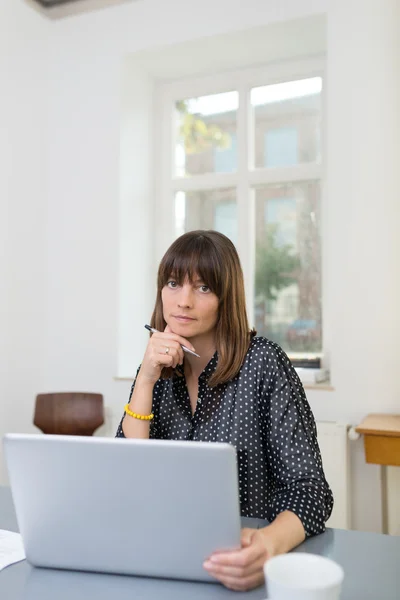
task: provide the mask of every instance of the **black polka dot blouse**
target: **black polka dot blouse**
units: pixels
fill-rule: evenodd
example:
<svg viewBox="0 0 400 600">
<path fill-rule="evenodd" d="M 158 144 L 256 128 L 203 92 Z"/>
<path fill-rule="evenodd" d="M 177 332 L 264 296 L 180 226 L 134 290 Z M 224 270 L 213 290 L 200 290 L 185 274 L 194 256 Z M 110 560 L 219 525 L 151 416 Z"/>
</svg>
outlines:
<svg viewBox="0 0 400 600">
<path fill-rule="evenodd" d="M 237 451 L 241 516 L 255 517 L 271 521 L 282 511 L 289 510 L 296 514 L 302 522 L 307 536 L 322 533 L 333 506 L 333 496 L 324 475 L 317 438 L 315 421 L 302 385 L 287 356 L 278 345 L 262 337 L 254 337 L 238 375 L 228 383 L 210 388 L 207 383 L 217 364 L 218 354 L 214 355 L 200 376 L 198 398 L 195 413 L 192 414 L 189 396 L 184 376 L 175 375 L 170 379 L 160 379 L 156 382 L 153 393 L 153 407 L 154 417 L 150 427 L 150 438 L 212 442 L 227 442 L 233 444 Z M 116 436 L 124 437 L 121 420 Z"/>
</svg>

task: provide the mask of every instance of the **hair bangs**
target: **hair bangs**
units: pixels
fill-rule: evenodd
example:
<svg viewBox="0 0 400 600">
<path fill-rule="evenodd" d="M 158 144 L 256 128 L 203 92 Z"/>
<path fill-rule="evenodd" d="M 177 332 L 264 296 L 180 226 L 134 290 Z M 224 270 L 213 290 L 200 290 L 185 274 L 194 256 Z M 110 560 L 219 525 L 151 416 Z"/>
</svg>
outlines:
<svg viewBox="0 0 400 600">
<path fill-rule="evenodd" d="M 216 296 L 220 298 L 223 292 L 223 287 L 221 277 L 222 266 L 215 248 L 208 238 L 202 235 L 196 237 L 184 238 L 184 236 L 176 240 L 164 257 L 160 266 L 159 273 L 159 289 L 163 288 L 172 276 L 180 286 L 188 278 L 192 284 L 198 278 L 206 285 L 207 285 Z"/>
</svg>

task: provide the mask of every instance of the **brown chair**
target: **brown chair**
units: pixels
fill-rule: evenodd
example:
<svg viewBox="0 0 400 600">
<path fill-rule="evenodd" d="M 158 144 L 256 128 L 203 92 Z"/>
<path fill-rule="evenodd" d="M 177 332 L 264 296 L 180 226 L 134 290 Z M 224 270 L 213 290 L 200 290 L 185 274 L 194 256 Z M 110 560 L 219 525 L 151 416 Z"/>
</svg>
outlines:
<svg viewBox="0 0 400 600">
<path fill-rule="evenodd" d="M 65 393 L 57 393 L 41 394 L 37 395 L 36 400 L 34 418 L 34 423 L 44 434 L 56 434 L 89 436 L 93 435 L 94 431 L 104 423 L 104 413 L 103 398 L 102 394 L 74 392 L 67 392 Z"/>
</svg>

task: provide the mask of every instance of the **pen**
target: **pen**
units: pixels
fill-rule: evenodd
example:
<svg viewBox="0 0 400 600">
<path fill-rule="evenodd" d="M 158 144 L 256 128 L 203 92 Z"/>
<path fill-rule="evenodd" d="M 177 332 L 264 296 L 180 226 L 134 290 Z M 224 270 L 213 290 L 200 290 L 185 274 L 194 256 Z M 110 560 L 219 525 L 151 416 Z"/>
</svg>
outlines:
<svg viewBox="0 0 400 600">
<path fill-rule="evenodd" d="M 199 358 L 200 358 L 200 355 L 199 355 L 185 346 L 181 344 L 182 349 L 186 352 Z M 155 329 L 146 324 L 146 325 L 143 326 L 148 330 L 153 333 L 157 333 L 159 331 Z"/>
</svg>

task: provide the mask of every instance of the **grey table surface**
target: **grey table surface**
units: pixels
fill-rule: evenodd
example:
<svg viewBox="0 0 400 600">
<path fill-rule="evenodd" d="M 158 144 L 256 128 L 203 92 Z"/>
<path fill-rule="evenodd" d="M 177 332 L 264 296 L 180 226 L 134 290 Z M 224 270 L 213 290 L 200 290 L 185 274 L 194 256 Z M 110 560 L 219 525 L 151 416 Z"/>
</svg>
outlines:
<svg viewBox="0 0 400 600">
<path fill-rule="evenodd" d="M 186 582 L 158 579 L 33 568 L 25 561 L 8 567 L 0 572 L 0 600 L 86 600 L 94 598 L 98 600 L 160 600 L 198 600 L 206 598 L 212 600 L 226 600 L 240 597 L 244 600 L 263 600 L 266 595 L 265 588 L 261 587 L 248 593 L 240 593 L 229 591 L 219 584 Z M 299 547 L 298 551 L 315 553 L 329 557 L 341 564 L 345 572 L 345 577 L 341 600 L 400 600 L 400 537 L 362 532 L 328 529 L 324 534 L 308 540 Z M 9 488 L 0 486 L 0 529 L 19 531 Z M 257 527 L 255 519 L 252 524 Z"/>
</svg>

